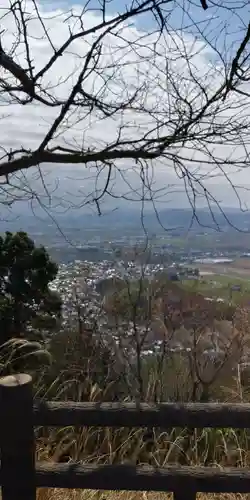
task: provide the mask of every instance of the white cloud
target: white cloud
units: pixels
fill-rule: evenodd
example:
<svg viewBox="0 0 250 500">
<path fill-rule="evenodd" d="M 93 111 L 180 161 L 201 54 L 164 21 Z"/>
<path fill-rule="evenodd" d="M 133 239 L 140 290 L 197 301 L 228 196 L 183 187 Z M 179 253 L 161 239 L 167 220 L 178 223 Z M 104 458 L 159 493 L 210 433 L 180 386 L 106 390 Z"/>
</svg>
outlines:
<svg viewBox="0 0 250 500">
<path fill-rule="evenodd" d="M 100 92 L 100 96 L 108 102 L 116 103 L 132 96 L 136 88 L 141 87 L 137 97 L 138 105 L 144 104 L 146 110 L 144 114 L 135 110 L 117 114 L 116 118 L 102 120 L 99 113 L 92 113 L 90 117 L 82 108 L 62 123 L 57 143 L 94 147 L 102 147 L 116 140 L 119 125 L 124 124 L 120 135 L 124 140 L 138 137 L 147 132 L 162 119 L 168 121 L 164 128 L 165 133 L 171 133 L 176 125 L 178 106 L 182 106 L 182 114 L 188 116 L 190 106 L 181 99 L 178 104 L 177 93 L 192 102 L 194 109 L 198 109 L 204 99 L 204 94 L 200 90 L 201 83 L 206 89 L 208 94 L 215 91 L 221 85 L 224 69 L 212 47 L 188 31 L 171 31 L 158 41 L 157 51 L 154 46 L 158 35 L 141 31 L 142 27 L 135 24 L 131 26 L 123 25 L 116 37 L 108 34 L 102 47 L 102 55 L 98 64 L 98 72 L 92 73 L 85 80 L 84 87 L 87 92 Z M 40 103 L 23 106 L 16 104 L 6 104 L 0 95 L 1 113 L 3 117 L 0 121 L 0 145 L 4 148 L 37 148 L 59 112 L 57 108 L 47 107 Z M 246 154 L 239 137 L 238 145 L 220 142 L 204 145 L 199 149 L 195 139 L 183 148 L 179 142 L 175 149 L 186 158 L 186 166 L 201 179 L 205 173 L 211 175 L 210 188 L 215 192 L 218 184 L 224 191 L 220 199 L 228 198 L 228 188 L 224 187 L 225 181 L 224 177 L 214 177 L 219 172 L 206 162 L 208 157 L 206 147 L 217 158 L 232 158 L 237 159 Z M 90 44 L 96 35 L 77 39 L 40 82 L 49 88 L 52 95 L 59 99 L 68 95 L 84 62 Z M 50 189 L 57 184 L 55 179 L 60 178 L 59 197 L 63 191 L 75 192 L 80 183 L 85 194 L 91 193 L 94 187 L 94 171 L 81 166 L 52 166 L 50 175 L 45 177 Z M 50 39 L 57 50 L 69 35 L 69 27 L 76 32 L 79 27 L 75 18 L 68 19 L 68 15 L 57 3 L 37 3 L 44 18 Z M 31 58 L 36 72 L 44 66 L 53 52 L 51 45 L 44 37 L 42 26 L 34 14 L 33 2 L 26 1 L 26 12 L 33 12 L 28 25 L 30 38 Z M 220 120 L 228 126 L 232 121 L 242 123 L 244 119 L 248 126 L 250 118 L 248 98 L 244 98 L 244 108 L 241 107 L 243 99 L 238 96 L 226 101 L 217 121 Z M 173 162 L 170 158 L 155 162 L 153 166 L 153 176 L 156 189 L 180 182 L 176 176 Z M 126 182 L 139 187 L 138 166 L 131 165 L 131 172 L 122 174 L 127 168 L 127 163 L 121 162 L 119 166 L 122 172 L 113 179 L 117 192 L 129 191 Z M 5 30 L 2 39 L 4 50 L 10 50 L 16 38 L 16 28 L 13 15 L 10 13 L 1 20 Z M 83 19 L 85 30 L 101 22 L 101 17 L 93 12 L 86 12 Z M 239 169 L 232 165 L 228 170 L 234 181 L 246 184 L 248 179 L 248 171 L 234 172 Z M 15 60 L 25 66 L 25 56 L 24 47 L 21 43 L 14 52 Z M 35 174 L 27 173 L 28 181 L 33 176 L 31 184 L 34 190 L 45 190 L 35 177 L 38 172 L 34 169 Z M 2 0 L 0 16 L 9 5 L 8 0 Z M 82 6 L 76 5 L 73 9 L 76 15 L 80 13 Z M 207 130 L 209 115 L 201 126 Z M 204 162 L 201 169 L 197 173 L 198 162 Z M 3 68 L 0 72 L 0 77 L 7 78 Z M 105 174 L 98 179 L 101 187 Z M 103 77 L 107 80 L 103 89 Z M 45 166 L 46 171 L 50 170 L 50 166 Z M 197 164 L 191 163 L 195 159 Z"/>
</svg>

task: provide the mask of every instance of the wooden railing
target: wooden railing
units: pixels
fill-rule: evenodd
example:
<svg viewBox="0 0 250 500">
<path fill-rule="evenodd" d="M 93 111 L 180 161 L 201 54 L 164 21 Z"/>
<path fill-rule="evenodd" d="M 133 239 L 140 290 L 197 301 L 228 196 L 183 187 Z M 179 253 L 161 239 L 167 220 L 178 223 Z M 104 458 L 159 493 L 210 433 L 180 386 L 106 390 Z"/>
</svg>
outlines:
<svg viewBox="0 0 250 500">
<path fill-rule="evenodd" d="M 174 404 L 170 403 L 155 405 L 144 404 L 44 402 L 34 403 L 32 392 L 32 381 L 29 375 L 21 374 L 0 379 L 0 441 L 1 461 L 0 478 L 3 500 L 35 500 L 37 487 L 74 488 L 105 490 L 158 491 L 173 492 L 175 500 L 194 500 L 197 492 L 213 492 L 250 493 L 250 470 L 238 468 L 224 469 L 213 467 L 177 467 L 155 468 L 147 466 L 113 465 L 97 465 L 69 464 L 35 463 L 35 448 L 34 427 L 39 426 L 67 426 L 152 427 L 168 428 L 172 427 L 209 428 L 224 427 L 246 428 L 250 426 L 250 405 L 236 404 Z"/>
</svg>

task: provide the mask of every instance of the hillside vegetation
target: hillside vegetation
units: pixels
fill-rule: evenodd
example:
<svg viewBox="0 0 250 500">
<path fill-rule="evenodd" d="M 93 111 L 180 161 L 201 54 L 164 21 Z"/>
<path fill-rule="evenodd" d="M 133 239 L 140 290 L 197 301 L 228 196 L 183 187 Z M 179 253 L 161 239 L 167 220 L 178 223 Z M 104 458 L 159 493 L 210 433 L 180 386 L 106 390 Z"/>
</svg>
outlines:
<svg viewBox="0 0 250 500">
<path fill-rule="evenodd" d="M 143 401 L 150 402 L 173 401 L 205 402 L 209 401 L 250 402 L 250 372 L 249 363 L 250 320 L 248 309 L 227 302 L 207 301 L 204 295 L 196 290 L 183 287 L 183 283 L 173 283 L 164 276 L 150 280 L 142 276 L 139 280 L 128 281 L 114 280 L 103 285 L 99 299 L 99 309 L 93 318 L 79 301 L 75 303 L 76 310 L 69 328 L 63 324 L 59 309 L 50 330 L 44 322 L 30 322 L 31 318 L 36 320 L 37 303 L 29 303 L 29 315 L 23 316 L 22 329 L 15 329 L 7 341 L 3 338 L 0 348 L 0 365 L 2 374 L 25 370 L 33 376 L 35 397 L 47 400 L 102 401 Z M 163 466 L 167 464 L 235 466 L 244 467 L 249 465 L 250 431 L 233 429 L 152 429 L 116 429 L 106 428 L 92 429 L 67 427 L 60 429 L 36 429 L 37 459 L 56 462 L 81 461 L 89 463 L 124 463 L 139 464 L 146 463 L 156 466 Z M 36 286 L 48 294 L 47 286 L 53 275 L 36 272 L 37 260 L 28 259 L 29 252 L 35 255 L 43 255 L 42 250 L 36 250 L 24 234 L 12 238 L 7 234 L 8 242 L 14 241 L 15 263 L 6 255 L 3 276 L 9 276 L 10 286 L 13 277 L 30 268 L 24 275 L 27 294 L 36 275 Z M 37 498 L 73 497 L 85 500 L 85 496 L 101 499 L 113 499 L 112 493 L 82 492 L 67 492 L 40 490 Z M 120 492 L 118 496 L 122 500 L 136 500 L 140 495 Z M 15 307 L 8 320 L 11 327 L 16 311 Z M 168 497 L 164 495 L 153 495 L 160 500 Z M 143 497 L 151 499 L 152 493 L 144 493 Z M 9 287 L 8 295 L 12 289 L 13 298 L 16 288 Z M 56 271 L 51 262 L 49 269 Z M 41 312 L 45 310 L 41 300 Z M 58 295 L 56 304 L 61 304 Z M 2 253 L 6 254 L 2 243 Z"/>
</svg>

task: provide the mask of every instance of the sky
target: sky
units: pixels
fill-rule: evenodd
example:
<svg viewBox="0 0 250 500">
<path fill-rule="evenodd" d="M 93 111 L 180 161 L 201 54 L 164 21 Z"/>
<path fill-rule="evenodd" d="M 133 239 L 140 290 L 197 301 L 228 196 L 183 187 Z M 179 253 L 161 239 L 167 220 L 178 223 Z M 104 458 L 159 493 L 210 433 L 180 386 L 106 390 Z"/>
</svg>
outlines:
<svg viewBox="0 0 250 500">
<path fill-rule="evenodd" d="M 241 0 L 223 0 L 219 3 L 209 2 L 207 11 L 202 10 L 199 1 L 182 0 L 166 4 L 168 32 L 160 40 L 154 32 L 156 25 L 153 15 L 144 15 L 135 19 L 128 25 L 123 25 L 118 38 L 107 37 L 103 45 L 98 77 L 92 74 L 83 82 L 87 91 L 100 91 L 103 98 L 113 103 L 130 98 L 139 87 L 138 102 L 144 103 L 147 112 L 143 114 L 136 110 L 103 120 L 94 111 L 89 117 L 81 110 L 69 116 L 62 126 L 55 143 L 62 145 L 69 144 L 73 147 L 92 147 L 97 149 L 113 142 L 118 133 L 122 121 L 122 139 L 138 138 L 156 123 L 156 116 L 163 120 L 169 113 L 169 121 L 164 130 L 171 131 L 171 121 L 176 120 L 177 94 L 185 95 L 199 106 L 202 99 L 198 89 L 202 82 L 211 93 L 221 85 L 225 68 L 222 63 L 229 65 L 244 35 L 250 15 L 250 4 Z M 239 205 L 239 198 L 230 183 L 236 184 L 243 208 L 250 206 L 250 181 L 248 165 L 248 145 L 246 137 L 239 136 L 239 141 L 225 145 L 222 140 L 207 146 L 209 154 L 194 145 L 182 148 L 178 145 L 178 154 L 184 154 L 186 166 L 193 175 L 210 190 L 214 199 L 223 205 L 235 207 Z M 87 168 L 81 165 L 47 165 L 19 173 L 11 181 L 18 189 L 14 194 L 41 201 L 46 210 L 64 210 L 73 205 L 85 209 L 93 196 L 93 191 L 100 192 L 106 180 L 106 171 L 94 166 Z M 3 151 L 18 148 L 37 148 L 57 115 L 58 109 L 47 107 L 42 104 L 10 104 L 4 95 L 0 93 L 0 145 Z M 147 171 L 148 181 L 154 193 L 154 202 L 160 206 L 175 206 L 186 207 L 190 201 L 185 193 L 185 187 L 178 168 L 171 158 L 156 161 Z M 91 38 L 78 39 L 45 76 L 43 82 L 58 99 L 68 95 L 84 62 Z M 133 206 L 132 200 L 139 202 L 143 194 L 149 199 L 149 190 L 142 189 L 139 165 L 123 161 L 118 163 L 111 179 L 113 197 L 103 199 L 103 207 Z M 76 31 L 79 27 L 75 18 L 69 18 L 69 13 L 80 14 L 84 5 L 82 1 L 72 3 L 46 0 L 36 2 L 48 30 L 52 44 L 58 48 L 68 36 L 69 28 Z M 29 20 L 29 41 L 32 59 L 36 72 L 47 62 L 52 53 L 50 41 L 44 39 L 42 27 L 35 17 L 31 1 L 26 0 L 25 12 Z M 7 12 L 8 0 L 2 0 L 0 10 L 1 26 L 4 30 L 1 40 L 5 50 L 12 53 L 16 62 L 25 65 L 23 44 L 13 45 L 16 38 L 16 29 L 13 14 Z M 232 122 L 246 124 L 250 121 L 249 98 L 236 95 L 228 99 L 218 117 L 227 124 Z M 91 0 L 83 19 L 85 30 L 101 21 L 97 0 Z M 230 159 L 233 163 L 226 170 L 227 178 L 206 161 L 211 154 L 220 159 Z M 126 3 L 120 0 L 109 1 L 109 17 L 126 8 Z M 13 196 L 13 189 L 3 185 L 0 191 L 0 203 Z M 240 169 L 233 162 L 241 158 L 245 163 L 245 169 Z M 198 189 L 196 202 L 201 205 L 205 203 Z M 186 61 L 187 53 L 190 57 L 193 82 Z M 103 90 L 102 72 L 109 77 Z M 11 78 L 0 68 L 0 78 Z M 188 111 L 188 104 L 183 110 L 184 116 Z M 120 201 L 121 194 L 127 199 Z"/>
</svg>

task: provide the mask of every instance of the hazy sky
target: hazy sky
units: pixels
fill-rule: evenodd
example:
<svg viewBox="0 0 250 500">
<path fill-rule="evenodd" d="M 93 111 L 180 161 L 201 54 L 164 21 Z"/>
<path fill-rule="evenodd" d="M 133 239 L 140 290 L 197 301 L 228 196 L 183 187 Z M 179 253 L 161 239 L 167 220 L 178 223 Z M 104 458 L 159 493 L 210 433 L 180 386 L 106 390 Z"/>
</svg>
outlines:
<svg viewBox="0 0 250 500">
<path fill-rule="evenodd" d="M 188 95 L 196 92 L 198 87 L 193 82 L 187 87 L 188 76 L 185 58 L 186 53 L 192 54 L 193 71 L 199 82 L 208 79 L 211 91 L 220 86 L 223 75 L 223 69 L 219 54 L 229 61 L 235 53 L 250 17 L 250 2 L 225 0 L 212 7 L 208 1 L 209 8 L 206 12 L 201 9 L 199 0 L 192 2 L 185 0 L 184 5 L 186 10 L 181 9 L 176 2 L 167 4 L 169 32 L 159 43 L 159 48 L 162 52 L 157 55 L 157 61 L 149 59 L 156 36 L 151 34 L 154 27 L 153 17 L 148 15 L 134 20 L 133 24 L 123 27 L 122 36 L 119 40 L 107 39 L 103 59 L 118 66 L 120 61 L 126 64 L 115 73 L 107 91 L 116 91 L 119 99 L 131 95 L 139 81 L 144 87 L 139 98 L 146 98 L 148 109 L 156 105 L 164 112 L 177 97 L 168 95 L 163 64 L 168 60 L 180 90 Z M 38 104 L 22 107 L 16 104 L 6 106 L 1 97 L 0 144 L 3 148 L 38 147 L 59 110 Z M 106 173 L 100 174 L 96 185 L 95 168 L 87 169 L 82 166 L 71 166 L 45 165 L 43 169 L 46 187 L 52 195 L 54 205 L 67 206 L 72 203 L 80 206 L 90 200 L 93 189 L 101 189 Z M 192 151 L 188 157 L 204 162 L 199 174 L 202 180 L 207 175 L 206 184 L 218 201 L 227 206 L 238 206 L 238 200 L 228 180 L 236 184 L 243 204 L 250 204 L 250 181 L 248 168 L 240 171 L 233 165 L 227 169 L 228 182 L 219 171 L 206 164 L 204 153 Z M 81 115 L 72 117 L 72 127 L 61 129 L 61 135 L 57 140 L 62 144 L 89 144 L 93 147 L 103 146 L 113 141 L 116 136 L 119 123 L 113 119 L 101 121 L 94 116 L 85 118 Z M 167 203 L 172 206 L 186 206 L 188 202 L 183 183 L 178 177 L 178 168 L 169 160 L 156 161 L 149 173 L 152 188 L 159 203 Z M 78 39 L 64 56 L 60 58 L 44 80 L 60 98 L 68 94 L 88 48 L 88 40 Z M 55 47 L 59 47 L 67 37 L 69 32 L 68 14 L 63 13 L 71 9 L 78 14 L 84 3 L 43 0 L 37 3 L 46 19 L 46 24 Z M 112 192 L 117 195 L 127 193 L 128 198 L 141 199 L 140 168 L 129 162 L 122 162 L 118 165 L 120 170 L 112 176 Z M 35 20 L 29 23 L 32 57 L 36 71 L 46 63 L 52 52 L 49 42 L 42 38 L 41 27 Z M 45 187 L 37 175 L 37 169 L 17 175 L 16 184 L 33 190 L 41 196 L 45 204 L 49 206 Z M 124 118 L 124 138 L 135 137 L 150 126 L 149 117 L 135 113 Z M 248 144 L 244 147 L 239 139 L 238 144 L 225 147 L 222 142 L 212 146 L 213 154 L 220 158 L 238 158 L 248 155 Z M 222 117 L 242 115 L 242 120 L 250 120 L 249 99 L 244 99 L 244 109 L 240 110 L 237 97 L 232 99 L 232 107 L 228 106 Z M 2 22 L 5 31 L 2 37 L 2 42 L 6 50 L 11 49 L 15 32 L 12 16 L 5 16 Z M 92 26 L 101 20 L 99 13 L 93 10 L 98 5 L 98 1 L 92 0 L 89 5 L 89 10 L 84 16 L 84 28 Z M 117 0 L 109 2 L 110 16 L 123 9 L 126 2 Z M 90 77 L 86 82 L 86 90 L 100 87 L 100 79 Z M 139 45 L 137 51 L 131 49 L 128 42 L 141 39 L 143 34 L 144 38 L 143 46 Z M 23 63 L 24 52 L 21 45 L 15 55 L 17 61 Z M 119 206 L 119 200 L 106 199 L 105 206 Z M 9 4 L 9 0 L 1 0 L 0 16 Z M 194 174 L 198 166 L 187 162 L 187 165 Z M 27 0 L 27 12 L 32 9 L 31 3 Z M 0 201 L 4 199 L 6 193 L 1 193 Z M 225 7 L 238 7 L 233 11 Z M 135 192 L 129 194 L 131 185 Z M 128 206 L 128 200 L 122 206 Z"/>
</svg>

